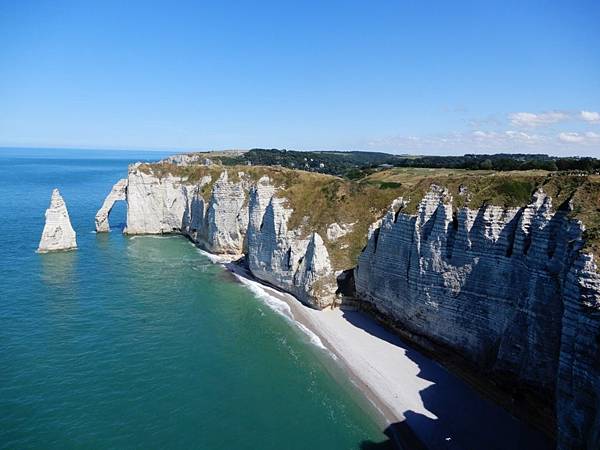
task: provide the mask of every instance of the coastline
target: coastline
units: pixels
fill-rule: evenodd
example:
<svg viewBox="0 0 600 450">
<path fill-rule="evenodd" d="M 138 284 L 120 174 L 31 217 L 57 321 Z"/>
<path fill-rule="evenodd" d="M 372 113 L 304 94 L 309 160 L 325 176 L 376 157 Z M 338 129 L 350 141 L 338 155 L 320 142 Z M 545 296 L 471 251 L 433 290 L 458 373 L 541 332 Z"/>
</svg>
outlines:
<svg viewBox="0 0 600 450">
<path fill-rule="evenodd" d="M 329 351 L 335 361 L 378 412 L 386 434 L 397 447 L 410 449 L 429 448 L 437 449 L 484 448 L 494 449 L 517 448 L 539 449 L 552 448 L 552 443 L 547 437 L 515 418 L 506 410 L 483 397 L 464 381 L 437 363 L 411 347 L 364 312 L 338 308 L 334 309 L 316 310 L 304 305 L 293 296 L 257 279 L 244 267 L 231 260 L 200 250 L 215 263 L 223 265 L 239 281 L 261 296 L 269 297 L 285 304 L 285 311 L 278 311 L 290 319 L 309 336 L 312 343 Z M 269 304 L 273 309 L 280 309 L 282 305 Z"/>
</svg>

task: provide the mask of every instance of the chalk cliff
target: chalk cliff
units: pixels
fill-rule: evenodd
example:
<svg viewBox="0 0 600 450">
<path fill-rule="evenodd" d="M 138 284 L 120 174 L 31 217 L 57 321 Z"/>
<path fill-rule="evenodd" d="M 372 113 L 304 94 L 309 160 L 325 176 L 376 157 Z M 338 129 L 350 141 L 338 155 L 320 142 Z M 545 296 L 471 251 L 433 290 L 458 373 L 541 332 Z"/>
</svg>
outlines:
<svg viewBox="0 0 600 450">
<path fill-rule="evenodd" d="M 162 177 L 155 176 L 139 169 L 139 163 L 130 167 L 127 184 L 127 225 L 124 233 L 131 234 L 156 234 L 180 232 L 184 229 L 184 218 L 188 209 L 188 189 L 193 189 L 192 185 L 186 185 L 185 180 L 180 177 L 169 175 Z"/>
<path fill-rule="evenodd" d="M 555 403 L 558 448 L 600 448 L 600 279 L 593 256 L 584 249 L 584 225 L 573 217 L 568 201 L 557 207 L 546 191 L 537 188 L 528 205 L 524 198 L 514 207 L 502 207 L 481 202 L 482 194 L 455 183 L 452 189 L 424 180 L 399 197 L 405 188 L 402 183 L 389 183 L 381 188 L 372 183 L 352 184 L 333 178 L 322 182 L 313 176 L 265 168 L 226 168 L 216 165 L 189 166 L 185 165 L 131 165 L 124 194 L 128 205 L 126 234 L 182 233 L 209 252 L 245 256 L 250 271 L 257 278 L 295 295 L 300 301 L 319 309 L 338 302 L 336 276 L 349 267 L 347 261 L 357 261 L 353 279 L 344 274 L 345 283 L 354 283 L 357 300 L 392 322 L 410 338 L 459 353 L 485 374 L 534 391 Z M 506 182 L 507 178 L 493 177 L 485 185 L 502 189 L 525 186 L 525 198 L 531 191 L 526 180 Z M 369 223 L 382 215 L 390 201 L 392 207 L 366 231 Z M 465 179 L 476 188 L 479 178 Z M 121 187 L 116 189 L 113 198 L 120 198 Z M 111 202 L 108 198 L 104 209 L 110 211 Z M 471 196 L 479 203 L 470 208 Z M 108 225 L 107 214 L 99 223 Z M 563 180 L 553 182 L 562 189 Z"/>
<path fill-rule="evenodd" d="M 258 278 L 292 293 L 301 301 L 316 308 L 322 308 L 332 304 L 335 300 L 335 295 L 337 288 L 334 272 L 331 266 L 327 250 L 320 235 L 314 232 L 303 238 L 299 230 L 288 230 L 287 226 L 292 210 L 286 207 L 286 199 L 277 197 L 268 177 L 262 177 L 251 191 L 250 198 L 247 258 L 249 269 Z"/>
<path fill-rule="evenodd" d="M 50 205 L 45 214 L 45 224 L 37 251 L 42 253 L 61 250 L 71 250 L 77 248 L 76 238 L 76 234 L 71 225 L 67 207 L 58 189 L 54 189 L 52 193 Z"/>
<path fill-rule="evenodd" d="M 184 178 L 170 175 L 159 176 L 151 171 L 142 170 L 139 165 L 132 165 L 129 171 L 126 196 L 128 208 L 126 234 L 148 234 L 181 233 L 187 235 L 202 248 L 217 254 L 247 255 L 250 271 L 258 278 L 295 295 L 306 304 L 318 308 L 322 308 L 334 302 L 337 285 L 327 250 L 320 235 L 314 232 L 304 237 L 299 230 L 287 230 L 287 224 L 292 211 L 285 206 L 286 198 L 275 196 L 276 190 L 267 176 L 253 183 L 248 175 L 241 171 L 231 176 L 227 170 L 221 171 L 209 192 L 203 192 L 213 179 L 210 175 L 203 176 L 194 184 Z"/>
<path fill-rule="evenodd" d="M 556 395 L 559 448 L 579 448 L 590 439 L 591 448 L 597 448 L 597 434 L 600 369 L 598 347 L 600 336 L 600 279 L 591 255 L 581 254 L 583 224 L 568 217 L 568 207 L 554 211 L 551 198 L 541 190 L 536 191 L 530 204 L 521 208 L 502 208 L 488 205 L 476 210 L 463 207 L 454 212 L 452 196 L 443 187 L 433 186 L 420 203 L 416 216 L 402 213 L 403 200 L 399 199 L 380 222 L 371 230 L 367 246 L 359 258 L 355 276 L 357 295 L 408 333 L 455 350 L 484 370 L 506 377 L 537 390 Z"/>
<path fill-rule="evenodd" d="M 188 226 L 188 232 L 193 239 L 207 250 L 216 253 L 240 255 L 244 252 L 244 243 L 248 221 L 248 207 L 247 203 L 248 181 L 243 173 L 238 173 L 238 181 L 229 180 L 228 171 L 223 171 L 213 186 L 208 202 L 204 202 L 197 189 L 194 199 L 195 205 L 190 207 L 190 222 L 194 225 L 190 230 Z M 203 187 L 203 180 L 198 186 Z"/>
<path fill-rule="evenodd" d="M 126 200 L 128 180 L 126 179 L 121 179 L 113 186 L 110 192 L 104 201 L 102 206 L 95 216 L 95 222 L 96 232 L 106 232 L 110 231 L 110 227 L 108 219 L 110 213 L 116 201 Z"/>
</svg>

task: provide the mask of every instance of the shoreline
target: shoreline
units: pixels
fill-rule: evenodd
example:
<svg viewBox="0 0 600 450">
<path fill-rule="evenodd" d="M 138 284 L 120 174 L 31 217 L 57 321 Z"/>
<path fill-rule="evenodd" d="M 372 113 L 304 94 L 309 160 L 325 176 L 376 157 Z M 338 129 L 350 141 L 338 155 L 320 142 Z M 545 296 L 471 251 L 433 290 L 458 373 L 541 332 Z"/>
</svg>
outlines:
<svg viewBox="0 0 600 450">
<path fill-rule="evenodd" d="M 261 290 L 263 294 L 284 303 L 289 309 L 290 319 L 310 337 L 314 335 L 326 349 L 331 353 L 332 359 L 343 371 L 380 416 L 378 421 L 385 425 L 385 433 L 396 446 L 409 449 L 430 448 L 458 449 L 465 448 L 485 448 L 494 449 L 517 448 L 539 449 L 552 448 L 552 442 L 542 433 L 514 417 L 502 407 L 483 397 L 464 381 L 436 362 L 416 350 L 364 312 L 339 308 L 319 310 L 313 309 L 303 304 L 292 295 L 255 278 L 246 268 L 230 260 L 219 260 L 219 256 L 210 259 L 227 269 L 241 283 Z"/>
</svg>

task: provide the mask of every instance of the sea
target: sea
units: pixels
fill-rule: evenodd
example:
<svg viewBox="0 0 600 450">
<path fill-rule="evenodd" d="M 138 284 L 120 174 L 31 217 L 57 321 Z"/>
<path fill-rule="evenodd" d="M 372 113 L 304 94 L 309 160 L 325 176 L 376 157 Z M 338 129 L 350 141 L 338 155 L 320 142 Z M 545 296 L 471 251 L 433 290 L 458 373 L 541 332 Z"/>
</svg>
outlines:
<svg viewBox="0 0 600 450">
<path fill-rule="evenodd" d="M 126 176 L 128 163 L 157 160 L 167 155 L 159 152 L 0 148 L 0 448 L 81 449 L 109 448 L 256 449 L 349 449 L 388 448 L 377 414 L 322 345 L 253 290 L 238 282 L 234 276 L 181 236 L 125 236 L 126 205 L 119 201 L 110 216 L 111 233 L 95 234 L 94 217 L 114 182 Z M 36 253 L 53 187 L 60 190 L 66 202 L 79 247 L 76 251 L 42 254 Z"/>
</svg>

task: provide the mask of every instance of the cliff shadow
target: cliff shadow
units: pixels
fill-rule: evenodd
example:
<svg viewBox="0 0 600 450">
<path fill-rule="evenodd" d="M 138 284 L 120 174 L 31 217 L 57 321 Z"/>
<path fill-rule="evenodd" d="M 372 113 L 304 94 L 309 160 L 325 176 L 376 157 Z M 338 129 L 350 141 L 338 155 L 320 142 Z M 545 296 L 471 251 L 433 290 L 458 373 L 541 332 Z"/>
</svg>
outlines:
<svg viewBox="0 0 600 450">
<path fill-rule="evenodd" d="M 362 450 L 424 450 L 427 448 L 418 439 L 408 425 L 406 421 L 401 421 L 390 424 L 384 431 L 387 439 L 379 442 L 375 442 L 370 440 L 365 440 L 361 442 L 359 448 Z"/>
<path fill-rule="evenodd" d="M 383 449 L 395 445 L 400 448 L 463 449 L 481 448 L 502 450 L 507 449 L 548 449 L 554 447 L 554 443 L 544 435 L 515 418 L 506 410 L 480 395 L 475 389 L 431 359 L 409 346 L 400 338 L 361 311 L 343 311 L 343 317 L 353 325 L 376 337 L 392 344 L 397 348 L 398 353 L 390 354 L 390 358 L 404 358 L 408 360 L 402 364 L 415 364 L 418 370 L 416 377 L 432 383 L 427 387 L 417 392 L 423 407 L 417 411 L 407 402 L 407 409 L 403 413 L 405 420 L 395 423 L 384 432 L 391 438 L 378 444 L 367 440 L 360 445 L 364 449 Z M 407 375 L 406 389 L 417 389 L 410 386 L 411 375 Z"/>
</svg>

